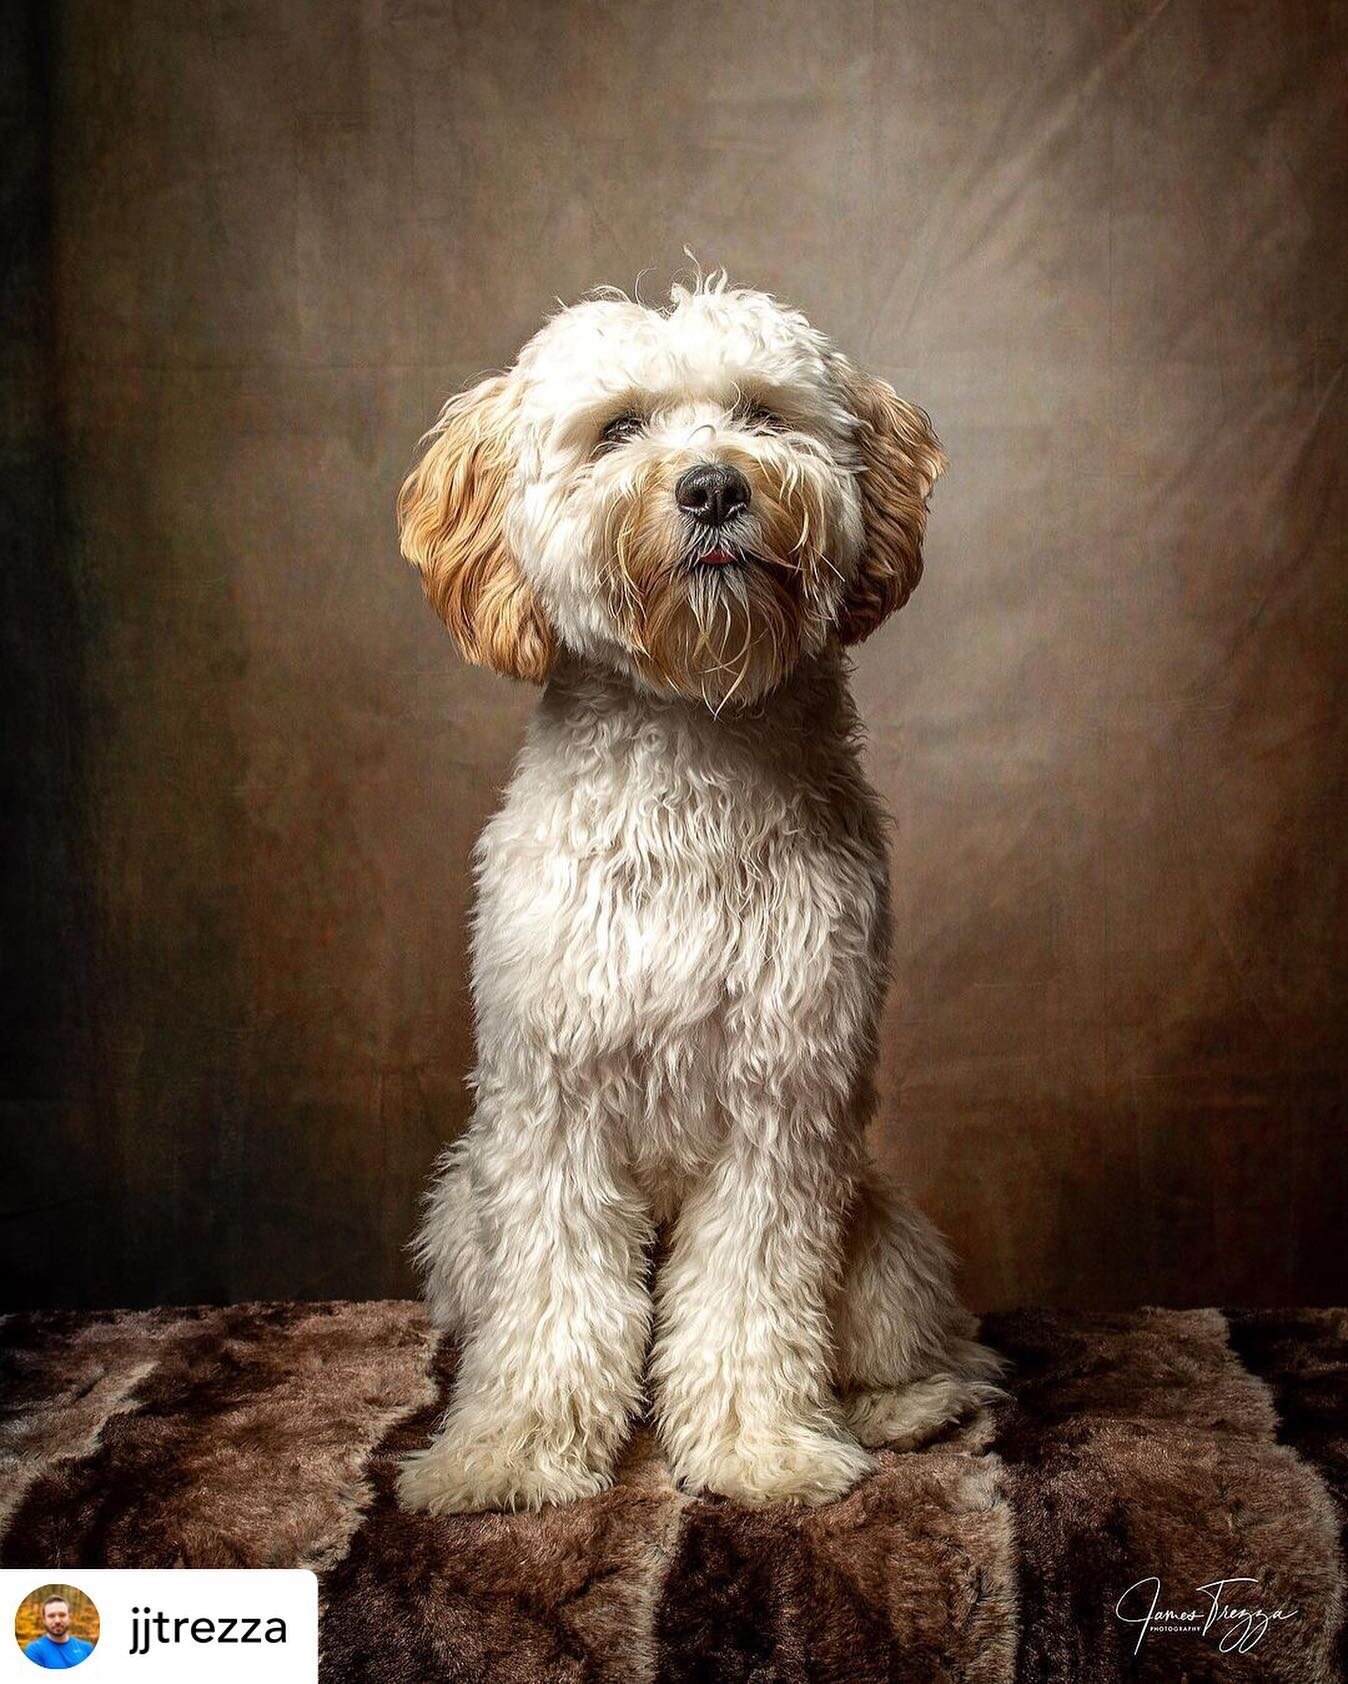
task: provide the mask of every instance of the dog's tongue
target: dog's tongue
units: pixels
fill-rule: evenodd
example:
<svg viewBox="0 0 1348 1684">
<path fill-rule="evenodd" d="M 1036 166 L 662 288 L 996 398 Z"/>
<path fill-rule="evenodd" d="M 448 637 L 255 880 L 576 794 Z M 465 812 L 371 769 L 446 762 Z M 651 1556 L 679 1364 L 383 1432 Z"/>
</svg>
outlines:
<svg viewBox="0 0 1348 1684">
<path fill-rule="evenodd" d="M 734 556 L 728 549 L 718 546 L 705 554 L 703 560 L 707 563 L 715 565 L 723 565 L 734 561 Z"/>
</svg>

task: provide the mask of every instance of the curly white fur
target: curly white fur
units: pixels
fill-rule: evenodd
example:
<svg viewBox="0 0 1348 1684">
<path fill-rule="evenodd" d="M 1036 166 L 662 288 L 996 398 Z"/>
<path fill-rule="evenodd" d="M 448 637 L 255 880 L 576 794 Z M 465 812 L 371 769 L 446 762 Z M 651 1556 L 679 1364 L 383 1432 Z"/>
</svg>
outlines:
<svg viewBox="0 0 1348 1684">
<path fill-rule="evenodd" d="M 418 1242 L 433 1317 L 464 1340 L 453 1399 L 437 1438 L 402 1468 L 403 1501 L 435 1511 L 538 1506 L 602 1489 L 648 1380 L 657 1427 L 681 1482 L 751 1502 L 832 1500 L 868 1470 L 873 1444 L 911 1445 L 992 1393 L 999 1360 L 978 1345 L 951 1288 L 949 1256 L 930 1223 L 871 1171 L 863 1152 L 890 931 L 883 812 L 862 774 L 842 643 L 866 635 L 916 582 L 925 496 L 943 461 L 922 415 L 849 365 L 801 315 L 713 276 L 660 312 L 608 295 L 562 312 L 529 343 L 513 370 L 451 404 L 402 497 L 403 543 L 467 655 L 546 683 L 504 803 L 479 840 L 472 971 L 479 1049 L 474 1120 L 443 1160 Z M 700 561 L 709 541 L 675 503 L 677 476 L 702 461 L 735 463 L 753 490 L 749 507 L 716 536 L 729 562 Z M 650 1284 L 657 1231 L 668 1240 Z"/>
</svg>

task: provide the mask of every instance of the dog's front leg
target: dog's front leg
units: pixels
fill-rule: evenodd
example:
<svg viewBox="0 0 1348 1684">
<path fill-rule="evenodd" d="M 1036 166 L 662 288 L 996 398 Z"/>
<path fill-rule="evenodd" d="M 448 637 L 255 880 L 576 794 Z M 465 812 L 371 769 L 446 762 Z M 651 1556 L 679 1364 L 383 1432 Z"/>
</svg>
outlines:
<svg viewBox="0 0 1348 1684">
<path fill-rule="evenodd" d="M 651 1363 L 659 1430 L 676 1474 L 688 1489 L 715 1491 L 752 1504 L 783 1500 L 818 1503 L 837 1498 L 871 1467 L 871 1459 L 842 1424 L 832 1386 L 828 1297 L 837 1277 L 847 1183 L 839 1161 L 849 1155 L 817 1118 L 764 1115 L 741 1115 L 725 1152 L 684 1204 L 656 1290 L 658 1333 Z"/>
<path fill-rule="evenodd" d="M 404 1505 L 439 1512 L 488 1509 L 531 1509 L 597 1492 L 611 1483 L 613 1463 L 640 1395 L 641 1363 L 649 1330 L 650 1306 L 643 1279 L 650 1223 L 634 1190 L 583 1120 L 568 1129 L 551 1098 L 533 1116 L 502 1116 L 485 1082 L 460 1171 L 470 1176 L 482 1244 L 480 1294 L 470 1313 L 451 1405 L 433 1444 L 404 1462 L 398 1483 Z"/>
</svg>

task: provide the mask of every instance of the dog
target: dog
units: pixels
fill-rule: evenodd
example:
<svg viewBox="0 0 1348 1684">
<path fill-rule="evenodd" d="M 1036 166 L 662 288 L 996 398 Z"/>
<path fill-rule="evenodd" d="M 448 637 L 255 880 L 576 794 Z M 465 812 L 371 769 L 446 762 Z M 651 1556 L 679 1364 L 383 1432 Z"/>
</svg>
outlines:
<svg viewBox="0 0 1348 1684">
<path fill-rule="evenodd" d="M 802 314 L 717 272 L 674 287 L 660 309 L 605 288 L 547 320 L 513 364 L 448 402 L 398 500 L 401 547 L 466 659 L 544 687 L 502 806 L 478 841 L 472 965 L 478 1055 L 471 1126 L 441 1160 L 417 1242 L 432 1321 L 463 1340 L 451 1403 L 433 1443 L 401 1464 L 401 1502 L 434 1512 L 536 1508 L 606 1488 L 633 1419 L 647 1406 L 679 1484 L 751 1504 L 836 1500 L 874 1466 L 874 1447 L 911 1447 L 995 1395 L 999 1363 L 954 1295 L 950 1254 L 931 1224 L 869 1165 L 864 1151 L 890 936 L 884 812 L 862 773 L 846 654 L 903 604 L 918 581 L 928 493 L 946 461 L 925 414 L 846 359 Z"/>
</svg>

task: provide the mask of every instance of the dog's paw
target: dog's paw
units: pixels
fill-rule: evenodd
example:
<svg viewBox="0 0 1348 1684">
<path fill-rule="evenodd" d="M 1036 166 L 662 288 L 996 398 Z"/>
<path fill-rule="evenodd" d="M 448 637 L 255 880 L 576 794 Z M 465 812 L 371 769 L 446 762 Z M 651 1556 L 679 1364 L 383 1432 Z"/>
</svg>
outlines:
<svg viewBox="0 0 1348 1684">
<path fill-rule="evenodd" d="M 816 1506 L 838 1499 L 874 1468 L 873 1458 L 851 1437 L 793 1425 L 773 1433 L 745 1432 L 723 1446 L 712 1448 L 682 1475 L 687 1489 L 716 1493 L 747 1505 L 759 1506 L 782 1501 Z"/>
<path fill-rule="evenodd" d="M 533 1510 L 597 1494 L 612 1483 L 610 1474 L 593 1469 L 575 1456 L 547 1455 L 520 1444 L 465 1443 L 448 1433 L 424 1449 L 401 1462 L 397 1485 L 399 1500 L 404 1508 L 439 1514 L 493 1510 Z"/>
<path fill-rule="evenodd" d="M 874 1448 L 910 1449 L 918 1446 L 948 1426 L 1004 1395 L 993 1383 L 939 1374 L 898 1387 L 854 1388 L 842 1391 L 840 1401 L 845 1422 L 860 1444 Z"/>
</svg>

